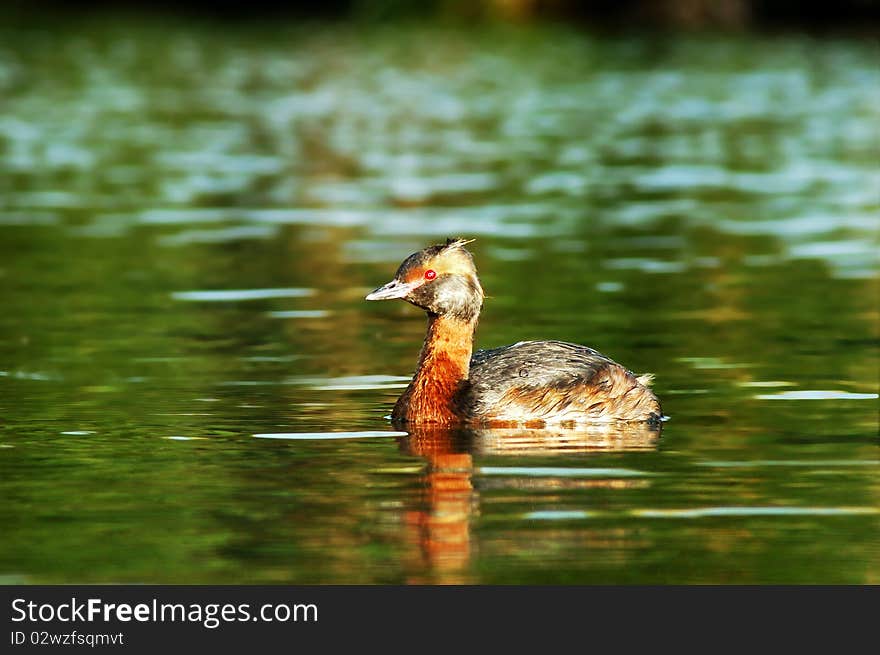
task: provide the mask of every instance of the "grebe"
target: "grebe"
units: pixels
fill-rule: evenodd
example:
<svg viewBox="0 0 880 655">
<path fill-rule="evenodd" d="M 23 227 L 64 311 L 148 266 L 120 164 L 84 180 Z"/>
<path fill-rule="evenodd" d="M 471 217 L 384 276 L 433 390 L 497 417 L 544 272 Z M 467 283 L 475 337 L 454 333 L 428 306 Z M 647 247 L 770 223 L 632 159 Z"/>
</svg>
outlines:
<svg viewBox="0 0 880 655">
<path fill-rule="evenodd" d="M 393 408 L 392 420 L 399 422 L 458 424 L 464 423 L 545 425 L 627 421 L 659 422 L 663 416 L 659 401 L 648 386 L 653 376 L 634 374 L 613 360 L 586 346 L 558 341 L 526 341 L 499 348 L 472 353 L 475 330 L 484 296 L 471 253 L 464 246 L 471 241 L 449 238 L 446 244 L 434 245 L 406 257 L 392 280 L 366 296 L 366 300 L 403 299 L 428 312 L 427 333 L 412 380 Z"/>
</svg>

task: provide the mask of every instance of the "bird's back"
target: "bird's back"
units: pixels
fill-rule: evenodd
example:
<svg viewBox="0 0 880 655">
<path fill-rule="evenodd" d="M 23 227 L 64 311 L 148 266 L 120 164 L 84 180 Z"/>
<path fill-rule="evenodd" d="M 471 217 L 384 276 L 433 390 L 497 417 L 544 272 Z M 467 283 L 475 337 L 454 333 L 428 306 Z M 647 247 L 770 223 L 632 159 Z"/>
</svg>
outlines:
<svg viewBox="0 0 880 655">
<path fill-rule="evenodd" d="M 520 422 L 541 421 L 548 423 L 632 421 L 659 421 L 662 415 L 659 401 L 647 386 L 649 376 L 638 377 L 606 356 L 586 346 L 558 341 L 527 341 L 496 349 L 476 351 L 472 356 L 468 381 L 460 396 L 459 411 L 471 420 L 480 421 Z"/>
</svg>

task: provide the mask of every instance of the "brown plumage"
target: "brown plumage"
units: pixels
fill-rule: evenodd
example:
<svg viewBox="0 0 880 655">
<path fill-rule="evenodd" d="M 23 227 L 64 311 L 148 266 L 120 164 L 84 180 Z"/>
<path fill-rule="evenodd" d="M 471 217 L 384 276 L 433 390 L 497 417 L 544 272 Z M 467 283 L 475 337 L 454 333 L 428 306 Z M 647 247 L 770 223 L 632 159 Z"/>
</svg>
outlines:
<svg viewBox="0 0 880 655">
<path fill-rule="evenodd" d="M 401 264 L 393 280 L 367 296 L 366 300 L 403 299 L 425 310 L 428 315 L 428 330 L 413 379 L 394 407 L 391 418 L 401 422 L 464 423 L 526 425 L 601 423 L 621 421 L 660 421 L 662 413 L 658 399 L 648 387 L 651 375 L 636 376 L 618 363 L 588 347 L 559 341 L 530 341 L 472 354 L 474 334 L 484 296 L 471 255 L 464 247 L 467 241 L 449 239 L 446 244 L 432 246 L 411 255 Z"/>
</svg>

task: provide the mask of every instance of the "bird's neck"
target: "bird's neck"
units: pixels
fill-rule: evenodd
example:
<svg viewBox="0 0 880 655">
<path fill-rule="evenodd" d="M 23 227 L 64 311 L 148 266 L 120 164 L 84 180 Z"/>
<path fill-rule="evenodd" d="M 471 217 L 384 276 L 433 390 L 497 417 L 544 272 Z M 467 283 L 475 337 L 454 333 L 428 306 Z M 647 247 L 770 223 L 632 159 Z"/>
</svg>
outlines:
<svg viewBox="0 0 880 655">
<path fill-rule="evenodd" d="M 427 334 L 419 358 L 416 375 L 417 378 L 426 376 L 446 379 L 456 382 L 467 379 L 472 354 L 476 319 L 468 321 L 445 316 L 429 315 Z"/>
<path fill-rule="evenodd" d="M 455 423 L 454 400 L 456 394 L 468 377 L 477 319 L 468 320 L 429 314 L 427 334 L 419 357 L 417 369 L 411 383 L 395 407 L 393 416 L 407 420 Z"/>
</svg>

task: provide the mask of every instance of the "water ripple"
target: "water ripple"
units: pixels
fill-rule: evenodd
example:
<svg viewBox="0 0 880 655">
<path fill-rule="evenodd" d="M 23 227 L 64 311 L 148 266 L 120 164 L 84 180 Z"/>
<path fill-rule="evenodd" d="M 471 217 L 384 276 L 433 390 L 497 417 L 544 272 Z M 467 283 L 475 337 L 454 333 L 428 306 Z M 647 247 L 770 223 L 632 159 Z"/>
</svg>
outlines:
<svg viewBox="0 0 880 655">
<path fill-rule="evenodd" d="M 593 513 L 582 510 L 539 510 L 524 514 L 523 518 L 529 520 L 562 520 L 588 518 L 595 515 Z"/>
<path fill-rule="evenodd" d="M 298 440 L 324 440 L 392 437 L 407 436 L 407 432 L 395 431 L 359 431 L 337 432 L 310 432 L 288 433 L 262 433 L 254 434 L 253 437 L 265 439 Z"/>
<path fill-rule="evenodd" d="M 857 393 L 834 390 L 801 390 L 797 391 L 789 391 L 772 394 L 758 394 L 753 397 L 757 399 L 768 400 L 817 400 L 878 399 L 878 393 Z"/>
<path fill-rule="evenodd" d="M 776 516 L 838 516 L 876 514 L 880 513 L 880 509 L 873 507 L 785 507 L 763 506 L 758 507 L 740 506 L 721 506 L 691 509 L 654 509 L 634 510 L 631 515 L 648 518 L 698 518 L 723 517 Z"/>
<path fill-rule="evenodd" d="M 285 380 L 284 384 L 302 385 L 315 390 L 375 390 L 401 388 L 408 386 L 410 377 L 383 375 L 364 375 L 362 376 L 320 377 L 292 377 Z"/>
<path fill-rule="evenodd" d="M 880 460 L 758 460 L 724 461 L 707 461 L 697 462 L 698 466 L 725 468 L 779 467 L 810 467 L 814 468 L 839 467 L 880 466 Z"/>
<path fill-rule="evenodd" d="M 217 290 L 199 290 L 172 292 L 171 296 L 176 300 L 195 302 L 230 302 L 281 298 L 304 297 L 313 295 L 316 290 L 308 288 L 264 288 L 259 289 Z"/>
<path fill-rule="evenodd" d="M 637 477 L 654 475 L 652 473 L 623 468 L 579 468 L 557 467 L 502 467 L 484 466 L 477 469 L 480 474 L 485 475 L 514 476 L 559 477 Z"/>
<path fill-rule="evenodd" d="M 276 311 L 270 311 L 265 314 L 271 318 L 281 319 L 314 318 L 324 318 L 332 314 L 327 310 L 280 310 Z"/>
</svg>

